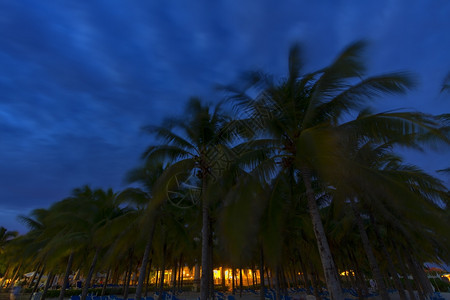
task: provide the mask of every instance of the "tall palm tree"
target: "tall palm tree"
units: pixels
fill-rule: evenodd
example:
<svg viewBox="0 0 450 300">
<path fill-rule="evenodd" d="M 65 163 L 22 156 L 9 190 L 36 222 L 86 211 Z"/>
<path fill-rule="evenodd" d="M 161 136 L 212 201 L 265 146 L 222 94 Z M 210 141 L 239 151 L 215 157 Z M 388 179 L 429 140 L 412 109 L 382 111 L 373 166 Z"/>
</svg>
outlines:
<svg viewBox="0 0 450 300">
<path fill-rule="evenodd" d="M 5 228 L 4 227 L 0 227 L 0 257 L 2 258 L 0 261 L 0 273 L 4 274 L 3 275 L 2 278 L 2 282 L 0 282 L 0 288 L 3 284 L 3 281 L 5 278 L 7 274 L 5 274 L 9 268 L 8 263 L 5 259 L 5 258 L 4 254 L 7 246 L 12 240 L 18 236 L 18 232 L 14 231 L 9 231 Z"/>
<path fill-rule="evenodd" d="M 403 93 L 414 84 L 411 77 L 403 72 L 363 78 L 365 69 L 361 55 L 365 43 L 359 42 L 351 45 L 344 50 L 331 65 L 315 72 L 301 74 L 300 48 L 294 45 L 289 56 L 289 70 L 288 77 L 280 82 L 273 80 L 271 76 L 260 73 L 251 73 L 251 93 L 230 87 L 233 100 L 238 110 L 246 112 L 255 134 L 270 139 L 267 144 L 277 149 L 278 153 L 275 160 L 282 167 L 293 166 L 299 171 L 306 189 L 309 210 L 328 288 L 332 299 L 342 299 L 342 293 L 335 265 L 321 220 L 316 200 L 317 196 L 312 187 L 312 180 L 319 179 L 325 186 L 332 185 L 341 178 L 340 172 L 347 170 L 345 151 L 340 146 L 341 135 L 352 135 L 365 136 L 371 139 L 396 139 L 398 143 L 409 145 L 413 144 L 413 138 L 417 133 L 437 131 L 438 125 L 433 117 L 415 113 L 406 113 L 390 112 L 375 114 L 362 114 L 355 120 L 352 115 L 365 107 L 369 100 L 383 94 Z M 255 88 L 260 91 L 254 98 Z"/>
<path fill-rule="evenodd" d="M 447 189 L 439 180 L 425 173 L 416 167 L 402 163 L 401 158 L 392 153 L 392 143 L 376 143 L 372 141 L 347 139 L 348 147 L 347 151 L 352 169 L 351 173 L 343 174 L 343 185 L 336 185 L 334 190 L 335 202 L 339 202 L 342 198 L 350 207 L 359 230 L 365 251 L 373 272 L 378 287 L 383 298 L 388 298 L 387 291 L 381 274 L 380 269 L 366 231 L 363 225 L 362 214 L 369 214 L 372 219 L 384 220 L 396 226 L 399 231 L 404 232 L 403 236 L 409 236 L 405 229 L 410 226 L 401 225 L 400 221 L 407 218 L 406 224 L 423 224 L 418 228 L 426 228 L 421 235 L 421 240 L 426 240 L 428 235 L 433 234 L 444 237 L 449 236 L 434 223 L 429 221 L 442 214 L 442 209 L 438 206 L 448 201 Z M 404 210 L 405 205 L 418 208 L 407 211 Z M 434 249 L 442 249 L 443 245 L 434 244 Z M 380 237 L 379 230 L 375 226 L 374 231 Z M 351 186 L 344 183 L 348 181 L 353 182 Z M 365 181 L 359 180 L 355 177 L 363 177 Z M 415 234 L 422 230 L 416 229 Z M 389 260 L 389 253 L 385 251 L 387 255 Z M 372 193 L 367 193 L 368 189 Z"/>
<path fill-rule="evenodd" d="M 148 147 L 143 156 L 148 161 L 158 161 L 171 162 L 171 166 L 165 171 L 160 181 L 167 183 L 177 175 L 189 173 L 200 180 L 202 220 L 202 266 L 201 289 L 201 300 L 206 300 L 208 296 L 208 286 L 211 281 L 211 272 L 209 244 L 211 234 L 209 201 L 207 197 L 207 191 L 209 184 L 219 172 L 215 165 L 219 158 L 217 157 L 218 149 L 227 146 L 234 136 L 230 133 L 229 118 L 222 111 L 220 104 L 213 108 L 207 105 L 203 105 L 199 99 L 192 97 L 182 118 L 166 120 L 163 126 L 151 126 L 146 129 L 158 138 L 163 144 Z M 155 205 L 167 197 L 167 190 L 161 190 L 156 198 Z"/>
<path fill-rule="evenodd" d="M 161 204 L 157 206 L 151 206 L 153 190 L 160 187 L 155 187 L 156 182 L 163 172 L 164 168 L 163 164 L 159 162 L 155 164 L 147 162 L 143 167 L 135 168 L 127 174 L 127 182 L 132 183 L 139 183 L 143 188 L 131 188 L 127 189 L 121 193 L 121 198 L 130 200 L 142 207 L 141 214 L 137 221 L 142 224 L 141 228 L 147 233 L 144 252 L 139 271 L 139 278 L 135 296 L 136 300 L 140 300 L 141 298 L 145 277 L 147 273 L 146 270 L 152 247 L 153 240 L 157 219 L 161 218 Z"/>
<path fill-rule="evenodd" d="M 82 291 L 81 298 L 82 300 L 86 299 L 90 283 L 100 254 L 103 248 L 107 247 L 109 244 L 104 244 L 102 239 L 98 237 L 98 231 L 100 230 L 111 221 L 122 215 L 124 210 L 120 206 L 121 203 L 118 200 L 117 195 L 112 189 L 104 190 L 100 189 L 92 190 L 88 187 L 74 190 L 74 198 L 82 208 L 82 213 L 84 221 L 88 226 L 85 236 L 86 241 L 84 243 L 90 251 L 94 253 L 92 260 Z"/>
</svg>

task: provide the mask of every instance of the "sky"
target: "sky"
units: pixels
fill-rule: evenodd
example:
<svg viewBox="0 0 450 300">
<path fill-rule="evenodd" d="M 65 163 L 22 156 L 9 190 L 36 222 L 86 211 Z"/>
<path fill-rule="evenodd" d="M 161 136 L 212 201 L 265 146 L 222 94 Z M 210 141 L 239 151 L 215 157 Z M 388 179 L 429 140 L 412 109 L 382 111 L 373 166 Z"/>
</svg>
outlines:
<svg viewBox="0 0 450 300">
<path fill-rule="evenodd" d="M 157 125 L 166 117 L 180 114 L 190 96 L 198 96 L 209 102 L 219 101 L 223 95 L 214 88 L 218 85 L 233 82 L 242 71 L 260 69 L 280 77 L 287 73 L 287 51 L 293 43 L 301 43 L 307 72 L 326 66 L 349 43 L 362 39 L 370 43 L 365 54 L 369 75 L 406 70 L 414 73 L 419 83 L 414 90 L 401 97 L 381 98 L 374 104 L 377 110 L 404 109 L 436 114 L 450 113 L 450 94 L 439 94 L 443 81 L 450 68 L 450 0 L 308 1 L 234 0 L 176 1 L 118 1 L 114 0 L 78 1 L 2 0 L 0 4 L 0 226 L 25 233 L 27 229 L 17 219 L 17 215 L 26 215 L 34 208 L 43 208 L 70 195 L 72 189 L 88 184 L 94 188 L 112 188 L 118 191 L 126 187 L 124 176 L 128 170 L 139 165 L 140 154 L 154 141 L 140 129 L 146 125 Z M 409 153 L 404 152 L 409 160 L 436 176 L 435 170 L 449 167 L 450 155 L 444 152 Z M 449 178 L 443 179 L 449 187 Z"/>
</svg>

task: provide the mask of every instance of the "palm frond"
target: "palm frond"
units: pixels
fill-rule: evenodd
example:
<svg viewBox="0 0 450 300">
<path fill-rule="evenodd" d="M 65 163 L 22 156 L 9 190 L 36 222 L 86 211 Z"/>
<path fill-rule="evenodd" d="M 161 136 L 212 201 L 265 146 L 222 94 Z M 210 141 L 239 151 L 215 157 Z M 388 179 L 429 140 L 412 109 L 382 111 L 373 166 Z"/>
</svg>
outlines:
<svg viewBox="0 0 450 300">
<path fill-rule="evenodd" d="M 160 140 L 162 143 L 166 143 L 172 146 L 178 147 L 187 151 L 191 151 L 191 152 L 195 151 L 195 146 L 185 139 L 172 131 L 170 128 L 159 126 L 145 126 L 143 129 L 149 133 L 154 134 L 156 138 Z"/>
<path fill-rule="evenodd" d="M 149 206 L 148 205 L 148 210 L 153 210 L 157 208 L 162 202 L 166 200 L 168 191 L 170 191 L 179 188 L 175 185 L 178 183 L 174 180 L 177 175 L 183 175 L 187 173 L 192 171 L 196 165 L 196 160 L 193 158 L 188 158 L 176 162 L 167 167 L 164 171 L 160 177 L 155 183 L 153 190 L 154 191 L 153 200 Z"/>
<path fill-rule="evenodd" d="M 409 73 L 404 72 L 400 73 L 394 73 L 368 78 L 355 85 L 352 85 L 335 97 L 330 101 L 321 104 L 316 108 L 316 114 L 319 121 L 331 119 L 337 122 L 341 116 L 343 114 L 359 108 L 367 102 L 367 100 L 386 94 L 403 93 L 407 91 L 407 89 L 414 86 L 414 81 L 412 77 Z"/>
<path fill-rule="evenodd" d="M 450 92 L 450 71 L 446 76 L 442 84 L 441 93 L 446 91 L 449 92 Z"/>
<path fill-rule="evenodd" d="M 142 158 L 146 159 L 148 163 L 152 162 L 156 163 L 160 162 L 164 162 L 168 160 L 171 161 L 175 161 L 186 158 L 186 157 L 195 156 L 195 153 L 192 153 L 178 147 L 169 145 L 159 145 L 155 146 L 149 146 L 143 154 L 142 153 Z"/>
</svg>

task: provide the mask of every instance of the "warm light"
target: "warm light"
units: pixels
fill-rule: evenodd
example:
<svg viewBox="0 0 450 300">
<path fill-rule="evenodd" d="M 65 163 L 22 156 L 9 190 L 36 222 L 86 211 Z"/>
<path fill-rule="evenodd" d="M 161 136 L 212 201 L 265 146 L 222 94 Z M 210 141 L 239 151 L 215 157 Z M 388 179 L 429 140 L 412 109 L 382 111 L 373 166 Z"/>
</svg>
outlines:
<svg viewBox="0 0 450 300">
<path fill-rule="evenodd" d="M 218 285 L 219 281 L 225 279 L 225 283 L 227 286 L 231 286 L 231 281 L 233 277 L 233 273 L 231 269 L 227 269 L 223 267 L 219 267 L 221 268 L 213 269 L 213 278 Z M 248 279 L 243 281 L 243 284 L 246 285 L 251 281 L 251 277 L 254 275 L 256 280 L 260 280 L 260 276 L 258 271 L 255 272 L 250 269 L 242 269 L 242 274 L 244 279 Z M 188 268 L 189 267 L 184 267 L 182 271 L 183 276 L 184 280 L 190 280 L 194 279 L 195 274 L 191 272 L 195 271 Z M 171 269 L 165 270 L 164 274 L 165 274 L 164 282 L 167 283 L 171 282 L 173 274 Z M 156 281 L 157 276 L 159 281 L 163 273 L 161 271 L 157 271 L 151 279 L 152 283 Z M 234 274 L 235 280 L 240 280 L 240 269 L 236 269 L 236 273 Z M 201 275 L 201 268 L 200 270 L 200 277 Z"/>
<path fill-rule="evenodd" d="M 341 276 L 348 276 L 352 275 L 350 276 L 355 276 L 354 272 L 351 270 L 347 271 L 345 271 L 340 273 Z"/>
</svg>

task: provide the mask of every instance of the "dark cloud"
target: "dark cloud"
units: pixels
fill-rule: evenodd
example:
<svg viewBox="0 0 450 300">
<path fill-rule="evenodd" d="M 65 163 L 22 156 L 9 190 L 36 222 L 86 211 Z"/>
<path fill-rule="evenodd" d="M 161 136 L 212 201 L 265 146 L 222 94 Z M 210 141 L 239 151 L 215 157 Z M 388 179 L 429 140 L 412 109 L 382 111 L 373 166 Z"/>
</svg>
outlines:
<svg viewBox="0 0 450 300">
<path fill-rule="evenodd" d="M 189 96 L 196 95 L 214 101 L 221 96 L 212 89 L 217 84 L 230 83 L 243 70 L 259 68 L 281 76 L 286 72 L 286 56 L 292 42 L 302 42 L 307 70 L 325 66 L 347 44 L 361 38 L 371 41 L 367 54 L 370 74 L 408 69 L 418 74 L 421 84 L 406 97 L 393 97 L 378 103 L 379 110 L 406 107 L 431 113 L 449 112 L 449 100 L 438 93 L 443 79 L 450 69 L 449 51 L 450 47 L 450 4 L 444 0 L 411 2 L 406 0 L 369 2 L 347 1 L 310 1 L 307 5 L 297 1 L 243 1 L 233 4 L 228 1 L 137 1 L 79 1 L 47 2 L 27 0 L 23 1 L 4 1 L 0 3 L 0 183 L 0 214 L 11 216 L 18 212 L 27 212 L 33 208 L 46 206 L 68 195 L 73 188 L 87 183 L 95 187 L 124 188 L 123 179 L 125 172 L 138 163 L 139 154 L 152 141 L 139 130 L 143 124 L 157 124 L 166 116 L 180 112 Z M 431 172 L 440 166 L 436 157 L 419 159 L 414 154 L 408 155 Z M 2 217 L 2 222 L 13 229 L 18 225 L 9 219 Z M 443 154 L 441 159 L 449 161 L 448 155 Z"/>
</svg>

